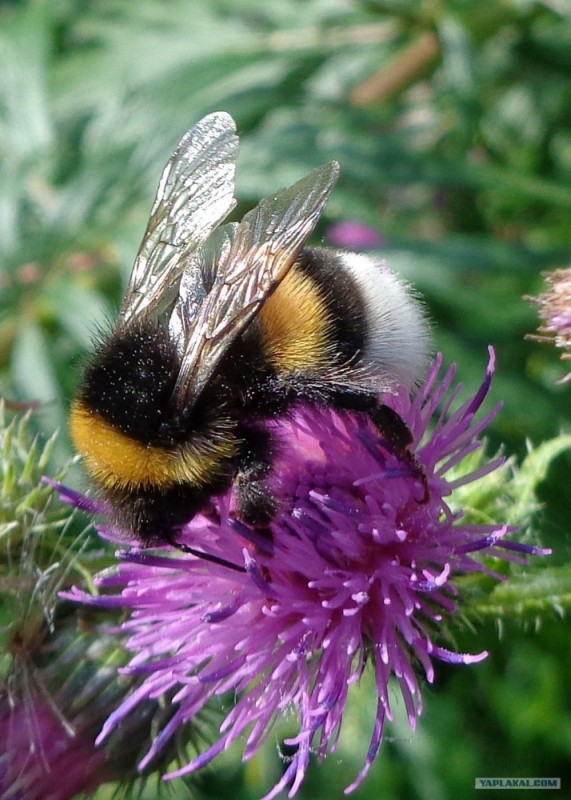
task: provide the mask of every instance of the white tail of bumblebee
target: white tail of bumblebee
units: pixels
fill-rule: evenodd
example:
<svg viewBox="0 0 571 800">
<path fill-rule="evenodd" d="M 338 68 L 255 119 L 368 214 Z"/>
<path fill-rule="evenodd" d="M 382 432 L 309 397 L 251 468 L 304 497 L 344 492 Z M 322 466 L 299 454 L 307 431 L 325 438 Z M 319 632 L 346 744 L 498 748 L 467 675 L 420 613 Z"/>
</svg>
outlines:
<svg viewBox="0 0 571 800">
<path fill-rule="evenodd" d="M 367 256 L 359 254 L 342 253 L 343 264 L 357 283 L 364 302 L 367 319 L 367 341 L 363 358 L 379 375 L 381 385 L 401 386 L 409 390 L 416 386 L 424 376 L 430 354 L 430 332 L 426 315 L 412 288 L 388 268 L 384 262 L 376 262 Z"/>
</svg>

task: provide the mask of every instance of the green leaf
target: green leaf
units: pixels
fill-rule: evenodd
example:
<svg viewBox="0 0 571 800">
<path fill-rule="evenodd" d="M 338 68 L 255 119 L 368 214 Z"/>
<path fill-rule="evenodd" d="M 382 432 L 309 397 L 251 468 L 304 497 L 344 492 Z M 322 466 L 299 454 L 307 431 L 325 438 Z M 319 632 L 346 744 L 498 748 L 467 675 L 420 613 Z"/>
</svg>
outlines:
<svg viewBox="0 0 571 800">
<path fill-rule="evenodd" d="M 510 509 L 509 521 L 519 525 L 524 523 L 528 520 L 530 515 L 537 506 L 536 492 L 539 485 L 546 480 L 550 466 L 555 459 L 564 452 L 571 449 L 571 434 L 566 434 L 544 442 L 530 450 L 511 482 L 510 493 L 513 503 Z"/>
<path fill-rule="evenodd" d="M 486 599 L 471 603 L 468 612 L 477 616 L 487 616 L 495 620 L 503 618 L 507 620 L 518 619 L 536 624 L 544 617 L 554 613 L 560 617 L 565 616 L 571 606 L 571 565 L 567 564 L 562 566 L 552 567 L 544 566 L 540 569 L 527 568 L 525 575 L 496 585 Z"/>
</svg>

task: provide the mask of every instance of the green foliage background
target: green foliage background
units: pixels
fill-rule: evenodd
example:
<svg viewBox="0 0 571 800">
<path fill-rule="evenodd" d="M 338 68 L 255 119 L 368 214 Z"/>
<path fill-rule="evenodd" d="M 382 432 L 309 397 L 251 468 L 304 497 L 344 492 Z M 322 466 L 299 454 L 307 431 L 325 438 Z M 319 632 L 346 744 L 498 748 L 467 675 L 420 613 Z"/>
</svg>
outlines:
<svg viewBox="0 0 571 800">
<path fill-rule="evenodd" d="M 93 333 L 116 309 L 146 221 L 160 171 L 182 133 L 203 114 L 222 108 L 235 116 L 242 142 L 237 182 L 240 213 L 273 190 L 291 182 L 331 157 L 341 161 L 342 175 L 318 232 L 323 239 L 334 221 L 357 220 L 378 230 L 385 242 L 378 254 L 417 285 L 431 313 L 436 343 L 473 391 L 486 365 L 488 343 L 497 349 L 499 367 L 492 400 L 506 404 L 492 431 L 493 445 L 519 457 L 569 426 L 570 389 L 556 382 L 565 372 L 553 349 L 523 339 L 538 326 L 535 311 L 522 297 L 542 291 L 541 271 L 568 265 L 571 236 L 571 6 L 564 0 L 432 0 L 242 0 L 50 0 L 0 3 L 0 390 L 5 397 L 46 402 L 34 420 L 47 439 L 57 427 L 65 431 L 67 407 Z M 436 685 L 425 688 L 426 710 L 414 735 L 398 713 L 372 774 L 355 796 L 360 799 L 439 800 L 473 795 L 475 776 L 558 776 L 571 779 L 570 639 L 560 571 L 552 605 L 537 627 L 534 615 L 511 606 L 501 625 L 481 607 L 476 648 L 491 650 L 491 659 L 471 668 L 439 666 Z M 360 767 L 370 733 L 370 697 L 365 684 L 356 697 L 337 756 L 314 768 L 299 797 L 339 798 Z M 169 797 L 219 797 L 256 798 L 272 785 L 282 766 L 273 747 L 244 768 L 232 753 L 189 788 L 172 785 Z M 569 557 L 570 457 L 567 451 L 548 468 L 540 491 L 543 506 L 532 522 L 554 554 L 543 576 L 546 582 Z M 64 432 L 52 450 L 54 470 L 70 456 L 70 445 Z M 432 42 L 431 57 L 423 55 L 422 41 Z M 107 786 L 96 793 L 99 800 L 112 796 Z M 142 795 L 156 797 L 155 782 Z"/>
</svg>

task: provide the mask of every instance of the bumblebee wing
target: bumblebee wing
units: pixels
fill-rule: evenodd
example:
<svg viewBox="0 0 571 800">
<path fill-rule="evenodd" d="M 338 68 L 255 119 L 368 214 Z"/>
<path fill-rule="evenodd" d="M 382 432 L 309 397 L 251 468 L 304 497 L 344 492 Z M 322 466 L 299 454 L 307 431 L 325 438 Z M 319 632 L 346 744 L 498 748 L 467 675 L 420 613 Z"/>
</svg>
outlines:
<svg viewBox="0 0 571 800">
<path fill-rule="evenodd" d="M 182 275 L 186 258 L 199 246 L 234 207 L 234 176 L 238 145 L 234 120 L 227 114 L 220 112 L 207 115 L 185 134 L 163 171 L 147 228 L 133 268 L 120 314 L 120 323 L 125 325 L 158 309 L 172 291 L 176 292 L 178 280 Z M 188 291 L 192 291 L 193 275 L 187 275 Z M 197 272 L 193 277 L 196 283 L 200 283 L 201 277 Z"/>
<path fill-rule="evenodd" d="M 180 411 L 190 408 L 206 386 L 231 344 L 245 329 L 268 296 L 286 274 L 317 223 L 338 176 L 338 163 L 331 162 L 315 170 L 292 186 L 263 201 L 243 218 L 238 226 L 224 228 L 214 234 L 214 253 L 208 256 L 209 266 L 213 268 L 212 286 L 197 311 L 185 334 L 181 367 L 175 390 L 175 404 Z M 190 319 L 185 307 L 187 300 L 181 295 L 182 312 L 178 316 Z M 197 262 L 208 250 L 208 246 L 195 258 Z"/>
</svg>

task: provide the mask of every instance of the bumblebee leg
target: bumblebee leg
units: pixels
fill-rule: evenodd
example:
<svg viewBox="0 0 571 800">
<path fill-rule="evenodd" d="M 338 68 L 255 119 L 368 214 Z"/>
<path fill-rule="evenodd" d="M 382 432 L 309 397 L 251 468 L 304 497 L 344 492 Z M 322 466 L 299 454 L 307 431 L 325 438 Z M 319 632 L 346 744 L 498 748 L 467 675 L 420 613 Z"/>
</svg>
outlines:
<svg viewBox="0 0 571 800">
<path fill-rule="evenodd" d="M 240 517 L 245 522 L 255 528 L 267 528 L 277 513 L 278 506 L 274 495 L 265 480 L 254 478 L 254 472 L 249 470 L 239 472 L 236 477 L 234 485 L 238 501 Z"/>
<path fill-rule="evenodd" d="M 238 470 L 234 479 L 234 488 L 238 504 L 240 518 L 246 523 L 256 528 L 267 528 L 277 513 L 278 505 L 268 481 L 271 470 L 272 461 L 271 456 L 273 448 L 271 434 L 263 430 L 244 427 L 240 432 L 241 437 L 244 442 L 244 447 Z"/>
<path fill-rule="evenodd" d="M 220 557 L 192 547 L 184 543 L 176 541 L 173 534 L 172 538 L 169 538 L 169 544 L 176 548 L 182 552 L 190 554 L 198 558 L 238 572 L 244 573 L 246 572 L 245 568 L 241 566 Z"/>
<path fill-rule="evenodd" d="M 427 476 L 416 456 L 410 449 L 413 439 L 412 433 L 406 423 L 398 413 L 388 406 L 380 403 L 374 396 L 337 393 L 333 399 L 333 403 L 337 408 L 362 412 L 368 415 L 389 447 L 398 455 L 409 464 L 412 470 L 417 474 L 423 486 L 423 495 L 418 503 L 425 504 L 429 498 L 429 489 Z"/>
<path fill-rule="evenodd" d="M 418 502 L 422 504 L 427 503 L 430 495 L 427 476 L 416 456 L 410 449 L 413 439 L 412 433 L 406 423 L 398 413 L 388 406 L 383 404 L 376 404 L 369 413 L 371 419 L 391 449 L 401 457 L 408 462 L 420 479 L 423 487 L 423 496 Z"/>
<path fill-rule="evenodd" d="M 386 440 L 395 451 L 400 453 L 410 447 L 413 441 L 412 433 L 400 415 L 390 407 L 386 405 L 376 403 L 371 409 L 369 413 L 370 418 Z"/>
</svg>

